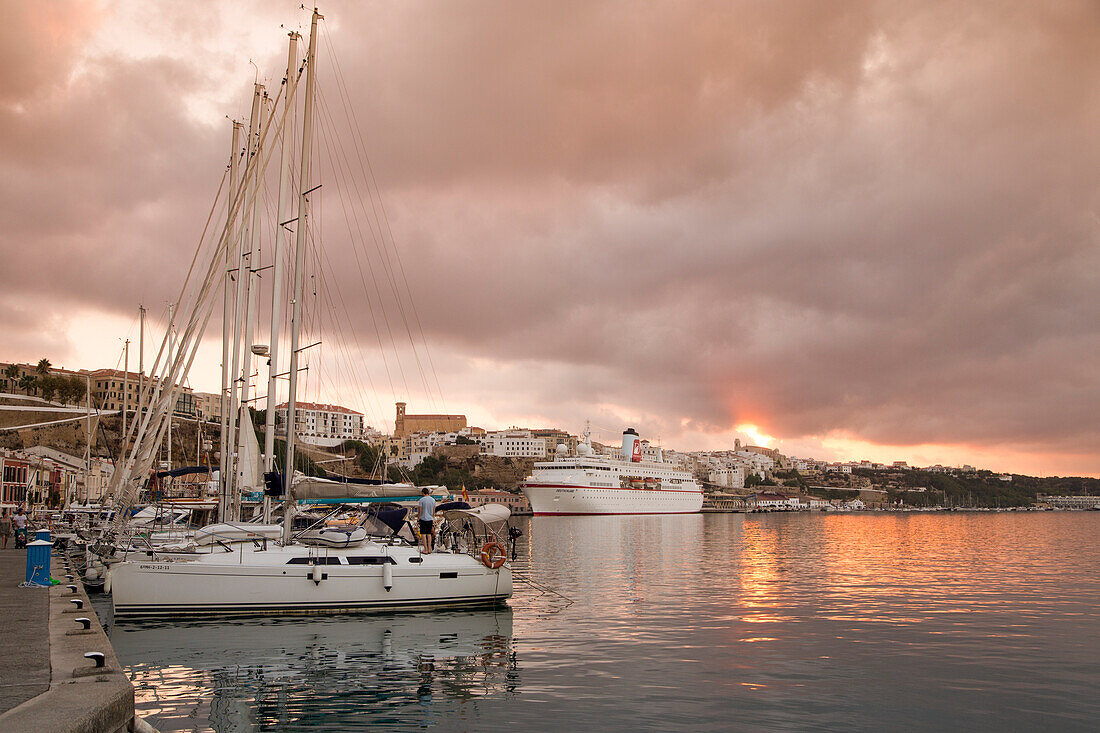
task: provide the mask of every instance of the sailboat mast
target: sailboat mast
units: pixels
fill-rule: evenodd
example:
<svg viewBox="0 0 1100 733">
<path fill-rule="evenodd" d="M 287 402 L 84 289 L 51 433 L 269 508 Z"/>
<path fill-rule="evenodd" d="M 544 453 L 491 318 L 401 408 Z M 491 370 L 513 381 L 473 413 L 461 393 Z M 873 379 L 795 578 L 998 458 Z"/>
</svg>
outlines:
<svg viewBox="0 0 1100 733">
<path fill-rule="evenodd" d="M 90 494 L 91 454 L 91 417 L 92 413 L 91 406 L 91 389 L 90 376 L 86 376 L 86 410 L 87 414 L 86 435 L 85 470 L 85 507 L 88 503 Z"/>
<path fill-rule="evenodd" d="M 175 304 L 169 304 L 169 319 L 167 339 L 168 339 L 168 353 L 167 364 L 174 364 L 174 339 L 173 335 L 174 329 L 174 316 Z M 176 405 L 173 404 L 169 406 L 168 414 L 167 435 L 167 453 L 168 471 L 172 470 L 172 421 Z M 165 482 L 170 482 L 171 478 L 170 475 Z"/>
<path fill-rule="evenodd" d="M 230 370 L 230 360 L 229 341 L 232 325 L 231 270 L 233 246 L 226 247 L 223 298 L 222 351 L 222 386 L 220 398 L 221 418 L 220 424 L 219 487 L 218 520 L 224 522 L 229 470 L 228 450 Z M 228 210 L 231 217 L 238 186 L 238 159 L 240 123 L 233 120 L 229 177 Z M 227 222 L 226 227 L 227 231 L 233 230 L 232 222 Z"/>
<path fill-rule="evenodd" d="M 125 346 L 124 368 L 123 383 L 123 403 L 122 420 L 121 439 L 124 444 L 127 430 L 128 395 L 129 375 L 128 367 L 130 339 L 125 339 Z M 120 450 L 124 450 L 124 445 L 121 445 Z"/>
<path fill-rule="evenodd" d="M 315 77 L 315 57 L 317 34 L 317 23 L 323 16 L 315 9 L 312 15 L 310 36 L 306 64 L 306 81 L 299 181 L 298 212 L 296 228 L 294 282 L 292 306 L 287 423 L 287 442 L 285 472 L 285 491 L 283 533 L 283 542 L 290 542 L 292 538 L 294 507 L 291 492 L 294 469 L 294 435 L 296 412 L 296 395 L 299 353 L 299 336 L 301 313 L 302 283 L 305 260 L 305 251 L 310 173 L 310 156 Z"/>
<path fill-rule="evenodd" d="M 269 349 L 267 405 L 265 423 L 264 471 L 269 473 L 275 470 L 274 440 L 275 436 L 275 414 L 277 403 L 277 384 L 280 326 L 282 311 L 281 301 L 283 274 L 282 240 L 288 234 L 283 225 L 285 213 L 284 201 L 289 184 L 292 151 L 289 131 L 284 121 L 281 144 L 280 174 L 277 203 L 277 217 L 272 259 L 273 265 Z M 287 70 L 285 84 L 284 105 L 288 112 L 292 111 L 297 84 L 298 41 L 301 36 L 292 30 L 289 34 Z M 263 502 L 263 522 L 270 523 L 271 499 L 265 494 Z M 288 122 L 293 118 L 288 114 L 284 114 L 283 119 Z"/>
<path fill-rule="evenodd" d="M 138 357 L 139 363 L 139 367 L 138 402 L 136 412 L 136 418 L 140 421 L 142 409 L 142 400 L 144 388 L 144 337 L 145 309 L 143 305 L 139 305 L 139 353 Z"/>
<path fill-rule="evenodd" d="M 246 249 L 248 242 L 248 232 L 247 228 L 242 234 L 237 271 L 237 290 L 233 333 L 232 356 L 232 369 L 233 381 L 230 386 L 229 425 L 227 442 L 230 453 L 230 464 L 227 468 L 227 497 L 226 508 L 230 513 L 229 520 L 235 519 L 232 514 L 235 493 L 238 489 L 236 480 L 237 468 L 237 429 L 240 406 L 237 378 L 241 366 L 242 326 L 246 316 L 247 298 L 247 288 L 251 267 L 251 252 Z M 246 171 L 255 165 L 254 145 L 260 114 L 259 110 L 261 87 L 257 82 L 254 86 L 254 94 L 248 136 L 248 149 L 249 153 Z M 254 185 L 257 176 L 252 173 L 252 180 Z M 246 225 L 250 224 L 246 217 Z"/>
<path fill-rule="evenodd" d="M 253 324 L 256 319 L 258 288 L 256 281 L 260 258 L 261 244 L 258 237 L 259 228 L 258 205 L 261 181 L 259 175 L 253 175 L 251 198 L 252 208 L 249 217 L 248 245 L 249 251 L 249 267 L 245 284 L 245 297 L 246 309 L 242 350 L 242 360 L 240 376 L 240 422 L 247 416 L 251 385 Z M 240 462 L 244 429 L 239 422 L 236 434 L 237 439 L 235 455 L 237 459 L 236 477 L 234 481 L 235 489 L 231 497 L 231 516 L 234 521 L 240 519 L 240 495 L 245 474 Z M 261 154 L 261 145 L 263 114 L 267 107 L 268 96 L 262 85 L 257 85 L 257 91 L 262 94 L 256 123 L 253 159 L 258 167 Z"/>
</svg>

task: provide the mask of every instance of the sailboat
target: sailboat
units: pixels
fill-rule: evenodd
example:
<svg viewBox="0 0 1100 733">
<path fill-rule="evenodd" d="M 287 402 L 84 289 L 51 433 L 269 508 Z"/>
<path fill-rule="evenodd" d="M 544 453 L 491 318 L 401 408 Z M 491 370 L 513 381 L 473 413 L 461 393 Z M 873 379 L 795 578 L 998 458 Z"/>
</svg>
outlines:
<svg viewBox="0 0 1100 733">
<path fill-rule="evenodd" d="M 352 487 L 294 475 L 294 434 L 305 239 L 309 213 L 309 173 L 318 21 L 323 17 L 314 10 L 304 70 L 306 77 L 290 325 L 290 355 L 286 473 L 281 525 L 238 524 L 241 492 L 255 483 L 258 447 L 247 410 L 247 359 L 241 364 L 239 341 L 235 341 L 231 373 L 228 367 L 227 327 L 223 327 L 223 385 L 233 397 L 229 411 L 223 411 L 222 476 L 227 477 L 220 498 L 223 524 L 260 530 L 243 541 L 219 541 L 217 527 L 206 528 L 211 541 L 202 552 L 173 554 L 151 550 L 138 558 L 117 562 L 110 572 L 115 617 L 311 613 L 500 604 L 512 595 L 512 573 L 499 544 L 426 553 L 395 534 L 341 546 L 304 544 L 296 539 L 294 517 L 298 498 L 328 497 L 319 500 L 333 504 L 332 494 L 353 492 Z M 251 265 L 244 258 L 245 230 L 233 217 L 252 208 L 251 231 L 255 231 L 255 183 L 269 159 L 260 153 L 260 141 L 274 129 L 284 129 L 290 104 L 283 104 L 281 124 L 275 120 L 278 99 L 260 127 L 258 93 L 254 98 L 248 161 L 239 183 L 232 181 L 226 224 L 175 352 L 157 383 L 152 407 L 136 429 L 131 453 L 110 487 L 123 506 L 136 496 L 165 416 L 191 363 L 205 324 L 209 319 L 218 282 L 229 269 L 235 244 L 239 242 L 236 310 L 239 317 L 250 299 L 245 285 Z M 291 100 L 297 86 L 297 34 L 291 33 L 284 98 Z M 409 491 L 409 486 L 391 485 L 354 488 L 385 496 L 387 491 Z M 272 466 L 271 427 L 269 422 L 267 461 Z M 229 382 L 240 372 L 244 386 L 239 390 Z M 235 466 L 226 461 L 229 446 L 235 447 Z M 273 540 L 267 532 L 278 525 L 281 538 Z M 235 158 L 231 164 L 231 179 L 236 179 Z M 274 337 L 269 354 L 278 354 Z M 265 497 L 265 521 L 270 513 Z M 248 327 L 243 342 L 252 338 Z M 234 123 L 234 153 L 237 127 Z"/>
</svg>

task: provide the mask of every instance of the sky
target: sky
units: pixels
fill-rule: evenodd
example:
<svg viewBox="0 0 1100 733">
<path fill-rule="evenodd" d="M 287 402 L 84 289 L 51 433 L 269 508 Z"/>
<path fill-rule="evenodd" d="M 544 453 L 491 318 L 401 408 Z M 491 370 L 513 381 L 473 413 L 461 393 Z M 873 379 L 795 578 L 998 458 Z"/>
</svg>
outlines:
<svg viewBox="0 0 1100 733">
<path fill-rule="evenodd" d="M 1100 6 L 1093 2 L 491 2 L 415 1 L 325 4 L 317 66 L 320 107 L 312 183 L 321 185 L 310 236 L 306 328 L 304 399 L 346 403 L 383 430 L 392 429 L 393 401 L 407 401 L 411 412 L 460 412 L 481 427 L 554 426 L 613 442 L 624 427 L 679 450 L 730 448 L 736 438 L 804 457 L 974 465 L 1040 475 L 1100 475 L 1100 325 L 1097 294 L 1100 284 Z M 86 368 L 120 365 L 123 339 L 137 340 L 137 305 L 148 307 L 150 342 L 161 334 L 199 241 L 230 155 L 230 118 L 247 123 L 254 80 L 277 96 L 285 69 L 287 30 L 308 32 L 309 14 L 293 2 L 213 3 L 4 2 L 7 62 L 0 69 L 0 358 Z M 215 392 L 220 382 L 220 312 L 207 332 L 188 383 Z M 264 181 L 261 244 L 270 265 L 278 200 L 277 155 Z"/>
</svg>

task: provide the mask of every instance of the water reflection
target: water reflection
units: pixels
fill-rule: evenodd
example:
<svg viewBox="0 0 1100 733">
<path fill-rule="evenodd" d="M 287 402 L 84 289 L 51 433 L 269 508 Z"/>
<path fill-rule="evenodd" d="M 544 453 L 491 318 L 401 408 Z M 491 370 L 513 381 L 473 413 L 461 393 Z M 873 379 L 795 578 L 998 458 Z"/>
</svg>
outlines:
<svg viewBox="0 0 1100 733">
<path fill-rule="evenodd" d="M 499 730 L 730 730 L 1094 730 L 1100 711 L 1094 690 L 1100 681 L 1100 542 L 1100 513 L 817 515 L 800 514 L 537 518 L 523 524 L 511 611 L 460 612 L 117 627 L 111 637 L 137 688 L 138 706 L 162 730 L 352 730 L 373 725 L 385 730 Z M 573 599 L 568 605 L 542 586 Z"/>
<path fill-rule="evenodd" d="M 376 723 L 392 728 L 419 727 L 461 712 L 468 701 L 490 696 L 515 694 L 520 684 L 520 670 L 512 643 L 512 610 L 495 610 L 313 618 L 259 619 L 254 621 L 128 624 L 115 626 L 110 637 L 121 659 L 127 660 L 139 712 L 161 731 L 211 728 L 218 731 L 281 730 L 348 730 Z"/>
</svg>

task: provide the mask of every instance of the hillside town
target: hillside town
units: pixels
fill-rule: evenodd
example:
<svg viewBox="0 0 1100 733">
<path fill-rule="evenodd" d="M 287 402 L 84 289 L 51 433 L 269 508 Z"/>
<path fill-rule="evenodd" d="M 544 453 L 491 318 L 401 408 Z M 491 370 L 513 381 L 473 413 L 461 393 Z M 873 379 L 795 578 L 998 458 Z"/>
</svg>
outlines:
<svg viewBox="0 0 1100 733">
<path fill-rule="evenodd" d="M 825 511 L 941 507 L 994 507 L 1093 508 L 1100 493 L 1100 480 L 1037 478 L 989 471 L 969 466 L 909 466 L 907 462 L 829 461 L 784 455 L 774 448 L 744 444 L 737 438 L 727 450 L 681 451 L 640 440 L 641 460 L 662 462 L 691 473 L 707 492 L 703 511 Z M 468 497 L 471 503 L 504 502 L 520 514 L 529 510 L 519 488 L 537 461 L 551 461 L 561 452 L 574 454 L 582 437 L 556 427 L 514 427 L 492 430 L 468 424 L 465 414 L 410 414 L 406 402 L 395 403 L 394 430 L 388 434 L 368 424 L 362 412 L 337 404 L 297 403 L 295 434 L 304 445 L 300 470 L 321 475 L 335 473 L 355 477 L 379 475 L 439 484 Z M 66 370 L 43 359 L 36 364 L 0 363 L 0 463 L 3 479 L 0 506 L 15 506 L 27 500 L 56 505 L 67 502 L 98 503 L 107 489 L 126 423 L 141 412 L 142 391 L 155 387 L 143 373 L 113 369 Z M 166 471 L 185 465 L 215 465 L 222 418 L 220 395 L 182 388 L 175 409 L 173 435 L 158 465 Z M 622 460 L 621 445 L 590 441 L 595 453 Z M 276 407 L 275 435 L 286 438 L 287 405 Z M 262 431 L 265 420 L 254 412 L 254 424 Z"/>
</svg>

